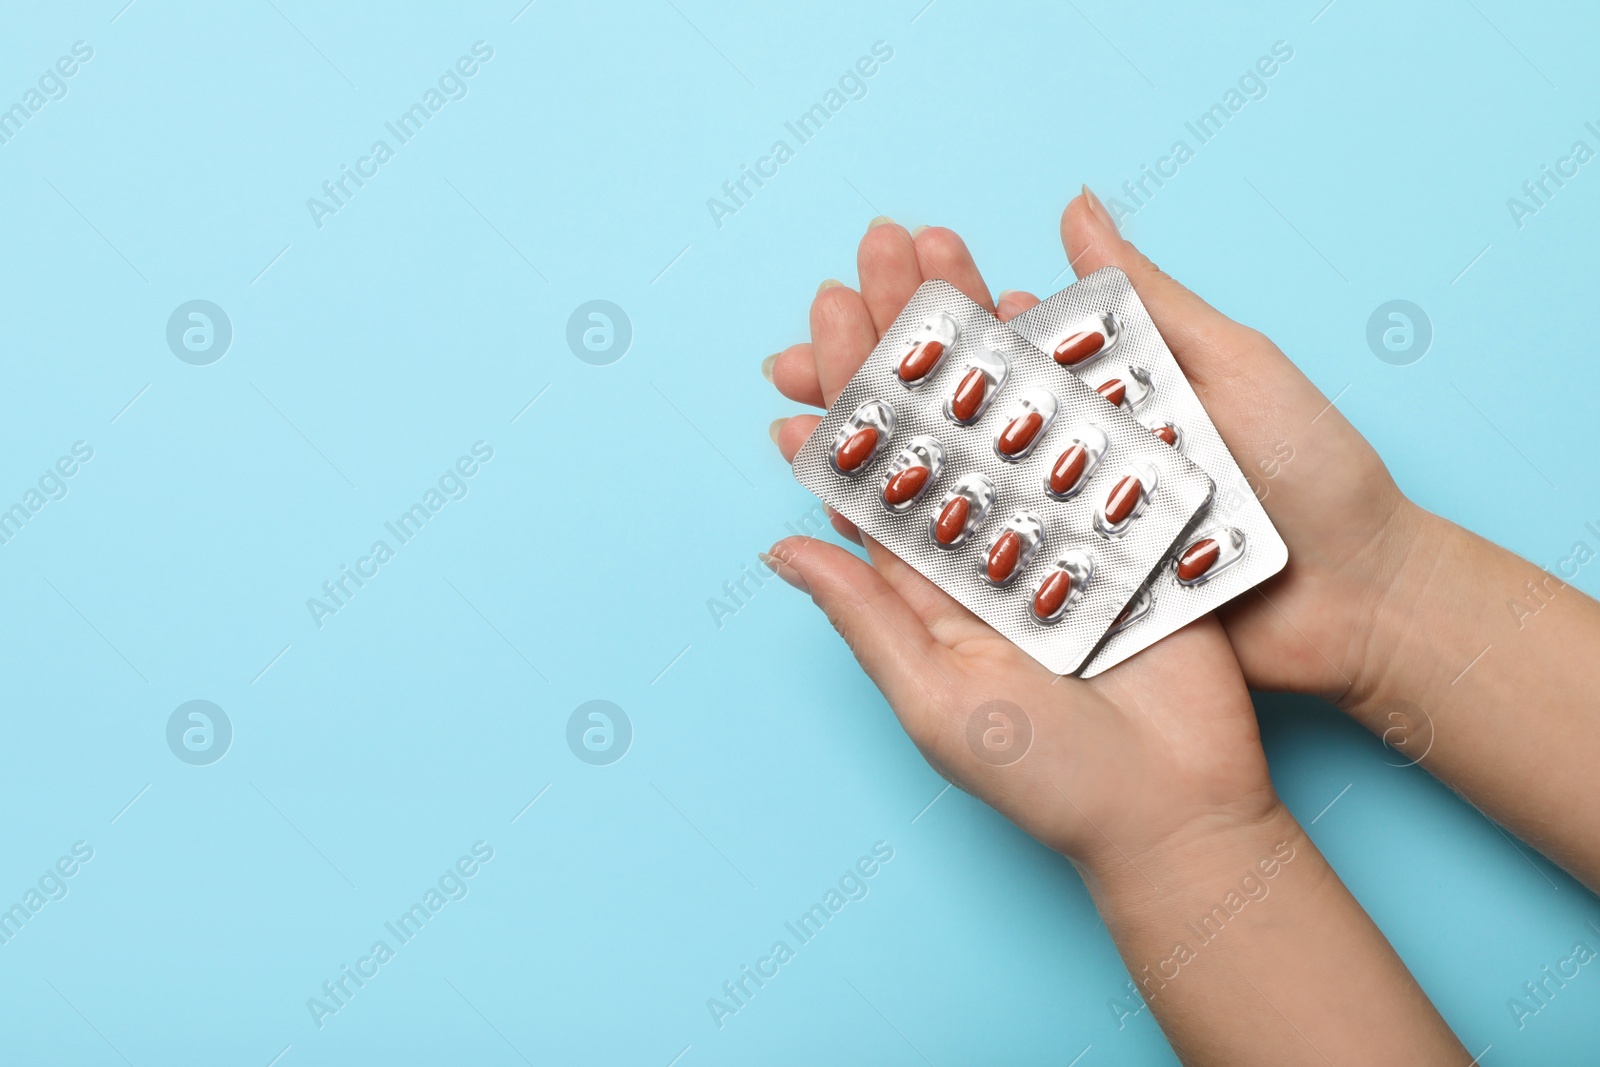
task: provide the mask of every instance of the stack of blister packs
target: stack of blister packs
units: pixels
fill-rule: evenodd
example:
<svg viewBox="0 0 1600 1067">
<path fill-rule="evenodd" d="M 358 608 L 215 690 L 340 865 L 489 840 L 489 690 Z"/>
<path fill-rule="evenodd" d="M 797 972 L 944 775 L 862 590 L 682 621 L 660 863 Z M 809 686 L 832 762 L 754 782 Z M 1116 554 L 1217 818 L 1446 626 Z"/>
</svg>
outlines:
<svg viewBox="0 0 1600 1067">
<path fill-rule="evenodd" d="M 1107 267 L 1004 324 L 946 282 L 930 281 L 921 286 L 794 459 L 795 476 L 812 492 L 1055 673 L 1091 676 L 1113 666 L 1281 570 L 1288 558 L 1285 547 L 1124 274 Z"/>
</svg>

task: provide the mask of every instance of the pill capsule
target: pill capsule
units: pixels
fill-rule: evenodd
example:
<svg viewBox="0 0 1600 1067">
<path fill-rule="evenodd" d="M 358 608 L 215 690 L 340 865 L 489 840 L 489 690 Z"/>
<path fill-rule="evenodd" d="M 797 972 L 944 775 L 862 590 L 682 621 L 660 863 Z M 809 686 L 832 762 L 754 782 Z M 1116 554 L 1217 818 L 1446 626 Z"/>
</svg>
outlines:
<svg viewBox="0 0 1600 1067">
<path fill-rule="evenodd" d="M 1022 540 L 1017 531 L 1008 529 L 997 538 L 989 553 L 987 561 L 987 574 L 990 581 L 996 584 L 1004 583 L 1012 576 L 1021 554 Z"/>
<path fill-rule="evenodd" d="M 965 531 L 970 511 L 971 504 L 966 496 L 957 495 L 948 502 L 940 513 L 935 526 L 935 536 L 938 542 L 949 546 L 959 540 Z"/>
<path fill-rule="evenodd" d="M 879 438 L 879 432 L 876 427 L 866 426 L 854 433 L 837 450 L 835 460 L 839 470 L 852 473 L 871 457 L 876 450 Z"/>
<path fill-rule="evenodd" d="M 1105 520 L 1108 525 L 1115 527 L 1126 521 L 1134 513 L 1140 502 L 1145 488 L 1138 478 L 1130 474 L 1122 477 L 1115 485 L 1106 502 L 1104 513 Z"/>
<path fill-rule="evenodd" d="M 1059 401 L 1054 393 L 1044 387 L 1025 390 L 1010 403 L 1004 415 L 1003 429 L 993 438 L 995 455 L 1006 463 L 1019 463 L 1031 454 L 1034 448 L 1044 437 L 1053 423 L 1059 410 Z"/>
<path fill-rule="evenodd" d="M 1177 429 L 1169 423 L 1163 423 L 1153 428 L 1154 435 L 1165 444 L 1176 447 L 1178 439 Z"/>
<path fill-rule="evenodd" d="M 1189 582 L 1196 581 L 1216 564 L 1221 554 L 1221 547 L 1215 539 L 1207 537 L 1199 540 L 1188 546 L 1179 557 L 1177 564 L 1177 575 L 1180 581 Z"/>
<path fill-rule="evenodd" d="M 1031 411 L 1012 420 L 999 437 L 997 447 L 1002 454 L 1008 456 L 1016 456 L 1027 450 L 1043 425 L 1043 415 L 1037 411 Z"/>
<path fill-rule="evenodd" d="M 1075 488 L 1084 475 L 1089 459 L 1089 453 L 1082 442 L 1075 442 L 1062 453 L 1051 471 L 1049 482 L 1050 491 L 1058 495 L 1065 495 Z"/>
<path fill-rule="evenodd" d="M 1115 406 L 1120 406 L 1124 401 L 1126 394 L 1126 385 L 1121 379 L 1113 378 L 1100 385 L 1096 391 Z"/>
<path fill-rule="evenodd" d="M 928 482 L 931 472 L 927 466 L 915 465 L 906 468 L 893 475 L 887 483 L 883 491 L 884 503 L 891 505 L 901 505 L 914 498 Z"/>
<path fill-rule="evenodd" d="M 1070 367 L 1081 363 L 1093 357 L 1104 348 L 1106 341 L 1105 335 L 1098 331 L 1082 331 L 1069 336 L 1059 343 L 1053 353 L 1053 358 L 1061 365 Z"/>
<path fill-rule="evenodd" d="M 951 415 L 959 422 L 967 422 L 973 419 L 980 409 L 988 389 L 989 379 L 982 369 L 974 367 L 962 379 L 953 394 L 950 406 Z"/>
<path fill-rule="evenodd" d="M 945 348 L 944 344 L 935 339 L 914 344 L 902 360 L 897 372 L 901 380 L 909 384 L 919 381 L 930 373 L 942 358 Z"/>
<path fill-rule="evenodd" d="M 1073 548 L 1060 555 L 1035 589 L 1031 606 L 1037 621 L 1049 625 L 1062 619 L 1091 579 L 1095 569 L 1094 557 L 1088 552 Z"/>
<path fill-rule="evenodd" d="M 897 514 L 907 511 L 914 506 L 929 486 L 939 479 L 944 466 L 944 449 L 938 440 L 930 435 L 918 435 L 905 441 L 897 454 L 890 458 L 880 477 L 880 500 L 888 511 Z"/>
<path fill-rule="evenodd" d="M 1033 602 L 1033 610 L 1036 616 L 1043 620 L 1049 620 L 1062 610 L 1072 589 L 1072 577 L 1066 570 L 1056 570 L 1049 575 L 1036 591 Z"/>
</svg>

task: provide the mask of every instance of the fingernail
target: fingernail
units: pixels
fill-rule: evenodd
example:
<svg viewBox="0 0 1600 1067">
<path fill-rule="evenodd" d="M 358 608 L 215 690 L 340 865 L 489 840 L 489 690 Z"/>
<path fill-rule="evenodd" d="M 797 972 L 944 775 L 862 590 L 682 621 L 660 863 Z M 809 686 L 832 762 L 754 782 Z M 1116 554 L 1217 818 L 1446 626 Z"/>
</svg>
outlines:
<svg viewBox="0 0 1600 1067">
<path fill-rule="evenodd" d="M 762 361 L 761 368 L 761 372 L 764 378 L 770 382 L 774 382 L 774 369 L 776 361 L 779 357 L 776 353 L 767 357 Z"/>
<path fill-rule="evenodd" d="M 828 289 L 835 287 L 840 287 L 843 283 L 836 279 L 829 278 L 824 280 L 819 286 L 817 292 L 820 293 Z"/>
<path fill-rule="evenodd" d="M 911 236 L 914 238 L 921 234 L 922 232 L 926 231 L 929 227 L 925 225 L 919 225 L 911 231 Z"/>
<path fill-rule="evenodd" d="M 805 594 L 810 595 L 809 587 L 798 571 L 774 554 L 760 553 L 759 557 L 761 562 L 788 584 Z"/>
<path fill-rule="evenodd" d="M 869 231 L 883 225 L 894 225 L 894 219 L 884 215 L 879 215 L 870 220 L 867 229 Z"/>
<path fill-rule="evenodd" d="M 787 420 L 786 418 L 779 418 L 772 421 L 769 427 L 769 434 L 775 445 L 778 443 L 780 434 L 783 426 Z"/>
<path fill-rule="evenodd" d="M 1113 233 L 1118 233 L 1118 227 L 1106 208 L 1092 190 L 1086 184 L 1082 186 L 1082 194 L 1086 199 L 1091 211 L 1100 222 Z"/>
<path fill-rule="evenodd" d="M 996 301 L 997 303 L 1004 300 L 1009 296 L 1014 295 L 1016 291 L 1007 289 L 1001 291 L 997 294 Z"/>
</svg>

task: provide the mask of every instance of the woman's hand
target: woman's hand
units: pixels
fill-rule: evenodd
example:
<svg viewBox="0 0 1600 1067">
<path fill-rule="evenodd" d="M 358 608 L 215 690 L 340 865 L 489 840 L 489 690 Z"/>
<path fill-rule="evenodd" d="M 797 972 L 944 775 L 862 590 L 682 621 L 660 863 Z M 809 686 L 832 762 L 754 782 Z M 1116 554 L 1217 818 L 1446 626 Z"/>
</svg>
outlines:
<svg viewBox="0 0 1600 1067">
<path fill-rule="evenodd" d="M 1087 191 L 1062 214 L 1061 233 L 1069 261 L 1080 277 L 1110 265 L 1126 273 L 1247 478 L 1289 547 L 1289 564 L 1277 578 L 1238 598 L 1221 611 L 1239 661 L 1252 688 L 1313 693 L 1349 706 L 1371 700 L 1378 690 L 1389 652 L 1380 636 L 1393 616 L 1407 614 L 1415 605 L 1391 597 L 1432 536 L 1430 517 L 1406 500 L 1375 450 L 1269 338 L 1224 316 L 1161 271 L 1120 235 L 1106 209 Z M 1037 299 L 1018 293 L 1013 299 L 1025 309 Z"/>
<path fill-rule="evenodd" d="M 1366 440 L 1270 340 L 1222 315 L 1162 272 L 1119 235 L 1104 208 L 1088 193 L 1067 207 L 1060 228 L 1069 261 L 1080 276 L 1113 265 L 1128 275 L 1290 550 L 1284 572 L 1222 608 L 1218 612 L 1250 687 L 1314 693 L 1333 702 L 1594 888 L 1600 887 L 1600 735 L 1594 710 L 1600 685 L 1600 605 L 1544 571 L 1411 503 Z M 1014 293 L 1008 305 L 1030 307 L 1035 298 Z"/>
</svg>

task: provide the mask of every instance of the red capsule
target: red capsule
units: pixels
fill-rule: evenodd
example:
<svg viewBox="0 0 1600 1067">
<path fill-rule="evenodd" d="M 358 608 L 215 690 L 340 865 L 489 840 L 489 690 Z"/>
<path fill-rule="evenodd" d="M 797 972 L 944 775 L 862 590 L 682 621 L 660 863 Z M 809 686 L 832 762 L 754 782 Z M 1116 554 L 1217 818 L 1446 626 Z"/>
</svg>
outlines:
<svg viewBox="0 0 1600 1067">
<path fill-rule="evenodd" d="M 1043 415 L 1037 411 L 1031 411 L 1013 420 L 1000 435 L 998 442 L 999 451 L 1006 456 L 1015 456 L 1026 450 L 1033 441 L 1043 423 Z"/>
<path fill-rule="evenodd" d="M 949 545 L 954 544 L 965 532 L 970 510 L 970 502 L 967 497 L 958 495 L 952 498 L 942 509 L 935 526 L 935 537 L 940 544 Z"/>
<path fill-rule="evenodd" d="M 1115 406 L 1121 406 L 1126 394 L 1126 386 L 1122 380 L 1113 378 L 1099 386 L 1096 391 Z"/>
<path fill-rule="evenodd" d="M 914 383 L 927 376 L 939 361 L 945 351 L 943 343 L 935 340 L 916 343 L 907 353 L 898 368 L 898 375 L 904 383 Z"/>
<path fill-rule="evenodd" d="M 875 427 L 867 426 L 857 431 L 838 448 L 835 458 L 836 464 L 840 470 L 848 473 L 857 470 L 876 450 L 880 432 Z"/>
<path fill-rule="evenodd" d="M 1177 577 L 1183 581 L 1193 581 L 1201 577 L 1213 567 L 1220 557 L 1220 545 L 1213 538 L 1204 538 L 1188 546 L 1179 557 L 1177 568 Z"/>
<path fill-rule="evenodd" d="M 1140 502 L 1143 492 L 1143 486 L 1139 479 L 1132 475 L 1125 475 L 1116 484 L 1106 501 L 1104 517 L 1107 524 L 1114 527 L 1119 525 L 1130 517 Z"/>
<path fill-rule="evenodd" d="M 1061 454 L 1051 471 L 1049 482 L 1050 491 L 1061 496 L 1072 490 L 1082 478 L 1088 464 L 1089 454 L 1082 442 L 1075 442 Z"/>
<path fill-rule="evenodd" d="M 987 562 L 987 573 L 990 581 L 998 584 L 1005 582 L 1012 574 L 1019 560 L 1022 545 L 1020 535 L 1014 530 L 1008 529 L 997 539 L 990 551 Z"/>
<path fill-rule="evenodd" d="M 1097 331 L 1084 331 L 1072 335 L 1061 341 L 1054 351 L 1053 357 L 1059 364 L 1070 367 L 1082 363 L 1097 354 L 1104 348 L 1105 336 Z"/>
<path fill-rule="evenodd" d="M 1170 446 L 1176 447 L 1178 436 L 1175 427 L 1169 424 L 1163 424 L 1154 428 L 1153 432 L 1156 437 L 1164 443 Z"/>
<path fill-rule="evenodd" d="M 966 422 L 975 417 L 981 406 L 987 391 L 989 381 L 987 376 L 981 369 L 973 367 L 962 379 L 953 394 L 951 402 L 951 413 L 957 421 Z"/>
<path fill-rule="evenodd" d="M 931 472 L 927 466 L 915 465 L 901 470 L 889 479 L 883 491 L 883 500 L 890 505 L 901 505 L 913 499 L 928 482 Z"/>
<path fill-rule="evenodd" d="M 1050 574 L 1037 590 L 1033 602 L 1033 612 L 1041 619 L 1049 619 L 1060 612 L 1072 589 L 1072 578 L 1068 572 L 1058 569 Z"/>
</svg>

